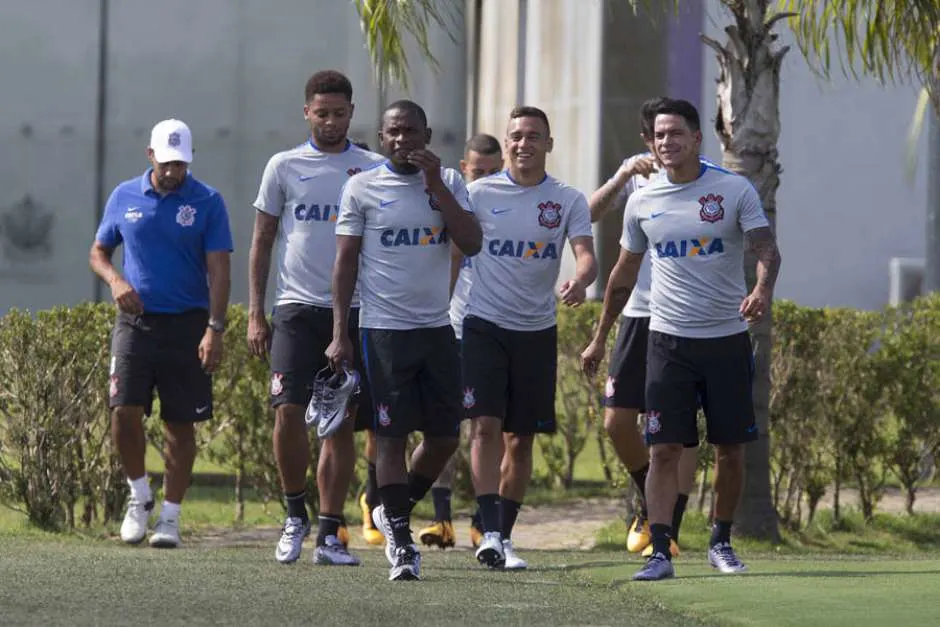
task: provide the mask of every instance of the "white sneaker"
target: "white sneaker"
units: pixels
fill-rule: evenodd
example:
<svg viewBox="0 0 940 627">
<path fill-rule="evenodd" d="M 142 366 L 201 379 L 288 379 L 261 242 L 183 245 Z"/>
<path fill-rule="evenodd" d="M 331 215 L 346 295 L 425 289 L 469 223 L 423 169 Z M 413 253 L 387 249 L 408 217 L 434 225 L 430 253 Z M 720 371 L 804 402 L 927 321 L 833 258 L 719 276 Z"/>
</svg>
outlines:
<svg viewBox="0 0 940 627">
<path fill-rule="evenodd" d="M 420 572 L 421 556 L 416 543 L 396 548 L 395 557 L 395 561 L 390 570 L 389 581 L 397 581 L 420 580 Z"/>
<path fill-rule="evenodd" d="M 304 540 L 309 533 L 310 529 L 310 522 L 297 517 L 288 517 L 285 521 L 279 541 L 276 548 L 276 560 L 281 563 L 291 563 L 295 561 L 300 557 Z"/>
<path fill-rule="evenodd" d="M 503 549 L 503 541 L 500 532 L 485 532 L 480 545 L 475 554 L 476 557 L 479 562 L 491 569 L 498 569 L 503 568 L 505 561 L 505 555 Z"/>
<path fill-rule="evenodd" d="M 372 512 L 372 517 L 375 528 L 379 530 L 384 536 L 386 540 L 385 550 L 385 554 L 388 561 L 393 567 L 396 563 L 396 548 L 394 542 L 394 537 L 391 525 L 385 514 L 384 505 L 378 505 Z"/>
<path fill-rule="evenodd" d="M 156 548 L 177 548 L 181 543 L 179 532 L 179 520 L 166 518 L 161 515 L 155 526 L 149 542 L 151 547 Z"/>
<path fill-rule="evenodd" d="M 144 538 L 148 529 L 149 519 L 154 507 L 154 500 L 142 503 L 132 498 L 128 502 L 126 513 L 122 523 L 120 533 L 122 541 L 129 544 L 139 544 Z"/>
<path fill-rule="evenodd" d="M 722 542 L 711 547 L 708 552 L 709 561 L 712 567 L 718 569 L 721 573 L 728 574 L 733 574 L 745 572 L 748 568 L 738 558 L 730 543 Z"/>
<path fill-rule="evenodd" d="M 332 565 L 355 566 L 360 565 L 360 560 L 355 556 L 349 553 L 346 547 L 333 534 L 325 537 L 324 545 L 316 547 L 314 558 L 314 563 L 321 565 Z"/>
<path fill-rule="evenodd" d="M 505 560 L 503 568 L 506 570 L 522 570 L 527 568 L 527 562 L 519 557 L 514 551 L 511 539 L 507 538 L 502 540 L 502 547 Z"/>
</svg>

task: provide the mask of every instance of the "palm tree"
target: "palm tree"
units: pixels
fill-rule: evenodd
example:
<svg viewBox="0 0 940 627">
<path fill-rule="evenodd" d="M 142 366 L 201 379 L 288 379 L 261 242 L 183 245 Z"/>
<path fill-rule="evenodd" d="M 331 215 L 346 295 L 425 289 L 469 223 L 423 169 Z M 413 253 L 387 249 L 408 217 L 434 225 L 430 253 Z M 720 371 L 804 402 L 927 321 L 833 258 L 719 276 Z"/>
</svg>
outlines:
<svg viewBox="0 0 940 627">
<path fill-rule="evenodd" d="M 940 3 L 936 0 L 830 0 L 826 3 L 815 0 L 780 0 L 780 5 L 799 14 L 791 23 L 803 54 L 815 69 L 825 76 L 829 75 L 833 61 L 831 50 L 834 46 L 842 53 L 837 56 L 844 74 L 872 76 L 882 82 L 912 79 L 921 85 L 921 92 L 914 114 L 908 145 L 908 174 L 913 176 L 917 142 L 927 118 L 928 103 L 932 103 L 934 117 L 931 126 L 928 171 L 929 178 L 926 269 L 924 281 L 926 291 L 940 290 Z"/>
<path fill-rule="evenodd" d="M 939 59 L 937 41 L 940 36 L 937 0 L 721 0 L 732 16 L 724 43 L 704 36 L 701 40 L 715 52 L 720 71 L 717 87 L 718 111 L 714 126 L 722 148 L 724 167 L 748 177 L 758 190 L 769 219 L 775 226 L 777 190 L 781 168 L 778 162 L 780 67 L 790 47 L 776 45 L 775 25 L 790 17 L 802 50 L 824 73 L 830 68 L 830 47 L 844 51 L 851 67 L 860 62 L 862 73 L 889 79 L 916 70 L 937 109 Z M 406 84 L 408 63 L 401 35 L 411 33 L 424 57 L 432 59 L 428 45 L 428 27 L 438 26 L 450 29 L 452 15 L 436 0 L 354 0 L 373 61 L 382 81 L 390 79 Z M 746 459 L 747 480 L 737 522 L 740 533 L 773 540 L 780 537 L 769 485 L 770 443 L 768 438 L 772 320 L 769 316 L 752 328 L 756 366 L 754 400 L 761 440 L 748 447 Z M 664 2 L 655 0 L 617 0 L 629 3 L 636 12 L 641 6 L 651 10 Z M 748 286 L 754 285 L 756 259 L 746 259 Z M 825 36 L 834 28 L 841 29 L 842 37 L 833 41 Z M 678 10 L 680 0 L 668 2 Z"/>
</svg>

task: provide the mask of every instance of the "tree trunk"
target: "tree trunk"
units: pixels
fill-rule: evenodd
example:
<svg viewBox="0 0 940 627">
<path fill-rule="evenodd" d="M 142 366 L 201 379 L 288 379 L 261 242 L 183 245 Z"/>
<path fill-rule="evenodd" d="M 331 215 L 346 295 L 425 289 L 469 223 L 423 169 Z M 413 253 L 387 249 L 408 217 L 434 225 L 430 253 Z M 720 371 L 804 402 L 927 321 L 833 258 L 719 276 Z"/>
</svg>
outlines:
<svg viewBox="0 0 940 627">
<path fill-rule="evenodd" d="M 841 490 L 842 476 L 841 457 L 837 453 L 836 460 L 836 465 L 834 491 L 833 504 L 833 517 L 836 529 L 841 523 Z"/>
<path fill-rule="evenodd" d="M 729 39 L 725 45 L 703 35 L 702 40 L 715 51 L 720 70 L 717 88 L 718 109 L 715 129 L 722 146 L 724 167 L 748 178 L 758 191 L 771 226 L 775 227 L 776 193 L 779 183 L 779 172 L 777 145 L 780 131 L 779 104 L 780 66 L 788 47 L 773 50 L 771 30 L 776 20 L 767 18 L 769 0 L 742 0 L 731 9 L 736 22 L 725 29 Z M 772 342 L 772 315 L 769 311 L 762 321 L 751 327 L 755 361 L 753 399 L 760 439 L 746 447 L 744 496 L 736 514 L 736 529 L 739 533 L 776 542 L 780 540 L 777 516 L 773 506 L 770 484 L 769 400 L 770 394 L 770 362 Z M 756 275 L 756 259 L 749 253 L 745 259 L 745 271 L 748 290 L 753 287 Z"/>
<path fill-rule="evenodd" d="M 234 491 L 235 501 L 235 521 L 240 524 L 244 522 L 245 503 L 244 496 L 245 466 L 244 441 L 244 430 L 240 428 L 237 433 L 236 438 L 236 471 Z"/>
<path fill-rule="evenodd" d="M 915 502 L 917 489 L 916 485 L 911 485 L 909 486 L 905 486 L 906 497 L 905 502 L 905 508 L 907 513 L 912 516 L 914 515 L 914 509 L 913 509 Z"/>
</svg>

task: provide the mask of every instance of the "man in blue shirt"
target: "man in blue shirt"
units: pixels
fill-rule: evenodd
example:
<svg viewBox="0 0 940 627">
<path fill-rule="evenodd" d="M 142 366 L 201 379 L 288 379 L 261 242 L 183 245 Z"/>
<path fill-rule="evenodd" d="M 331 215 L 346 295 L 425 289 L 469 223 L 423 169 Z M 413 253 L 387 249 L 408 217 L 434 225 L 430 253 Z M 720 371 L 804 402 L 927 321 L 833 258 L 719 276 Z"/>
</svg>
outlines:
<svg viewBox="0 0 940 627">
<path fill-rule="evenodd" d="M 145 439 L 142 417 L 150 414 L 154 388 L 159 392 L 166 436 L 165 500 L 150 540 L 151 546 L 172 548 L 179 545 L 179 509 L 189 483 L 196 451 L 194 423 L 212 418 L 211 375 L 221 360 L 230 282 L 230 256 L 233 246 L 226 206 L 219 192 L 192 177 L 188 170 L 193 154 L 191 131 L 185 123 L 173 119 L 160 122 L 153 128 L 147 153 L 151 166 L 143 175 L 119 184 L 111 194 L 90 253 L 90 268 L 109 285 L 119 310 L 112 336 L 109 400 L 113 436 L 131 491 L 128 507 L 121 529 L 122 541 L 135 545 L 144 539 L 154 504 L 145 468 Z M 120 244 L 124 245 L 123 275 L 112 265 L 111 256 Z"/>
</svg>

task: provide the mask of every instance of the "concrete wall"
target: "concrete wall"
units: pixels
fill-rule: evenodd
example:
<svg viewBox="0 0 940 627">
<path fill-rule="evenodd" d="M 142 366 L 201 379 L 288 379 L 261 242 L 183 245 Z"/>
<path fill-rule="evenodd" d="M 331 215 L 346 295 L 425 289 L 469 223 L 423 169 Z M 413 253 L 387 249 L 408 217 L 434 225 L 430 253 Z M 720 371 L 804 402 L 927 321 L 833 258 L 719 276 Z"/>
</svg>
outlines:
<svg viewBox="0 0 940 627">
<path fill-rule="evenodd" d="M 704 154 L 715 160 L 722 156 L 713 129 L 717 62 L 697 38 L 700 31 L 722 41 L 730 17 L 717 0 L 685 4 L 678 18 L 661 15 L 635 17 L 623 2 L 602 0 L 482 0 L 477 129 L 502 137 L 507 110 L 519 100 L 545 108 L 554 122 L 555 150 L 549 159 L 549 172 L 589 193 L 614 172 L 621 159 L 643 148 L 637 137 L 637 112 L 643 99 L 664 93 L 689 99 L 700 106 L 705 134 Z M 854 81 L 836 74 L 829 83 L 813 76 L 784 23 L 778 26 L 782 44 L 793 45 L 782 72 L 780 161 L 784 169 L 778 197 L 778 234 L 785 259 L 777 294 L 804 304 L 879 308 L 889 299 L 889 260 L 893 257 L 923 257 L 925 244 L 926 182 L 926 141 L 922 139 L 918 153 L 919 168 L 912 184 L 904 174 L 906 132 L 917 94 L 913 85 L 883 87 L 870 80 Z M 596 232 L 596 244 L 605 268 L 616 258 L 621 215 L 610 215 Z M 516 45 L 524 37 L 521 70 Z M 570 255 L 566 255 L 562 278 L 571 270 Z M 523 26 L 519 28 L 519 5 L 525 5 Z"/>
<path fill-rule="evenodd" d="M 776 295 L 810 306 L 846 306 L 872 309 L 884 306 L 889 299 L 889 260 L 893 257 L 923 257 L 925 248 L 926 185 L 926 138 L 922 138 L 918 154 L 919 167 L 913 184 L 907 180 L 904 170 L 907 131 L 916 99 L 916 89 L 909 85 L 883 87 L 870 80 L 854 81 L 837 74 L 828 83 L 813 76 L 785 24 L 778 26 L 782 44 L 793 44 L 782 68 L 780 161 L 783 169 L 778 197 L 778 236 L 784 259 Z M 709 50 L 703 57 L 705 94 L 702 110 L 703 126 L 710 127 L 716 111 L 713 87 L 718 65 Z M 720 41 L 729 18 L 717 0 L 708 0 L 704 32 Z M 713 133 L 705 132 L 705 154 L 720 159 L 720 149 Z"/>
<path fill-rule="evenodd" d="M 192 173 L 219 189 L 229 205 L 236 247 L 233 263 L 233 302 L 247 299 L 247 257 L 260 173 L 269 155 L 302 142 L 308 131 L 302 116 L 304 82 L 315 70 L 333 68 L 346 72 L 354 84 L 356 109 L 351 132 L 376 147 L 377 125 L 382 98 L 401 94 L 379 94 L 353 6 L 345 0 L 278 0 L 270 3 L 221 0 L 165 0 L 157 4 L 143 0 L 110 0 L 108 27 L 106 147 L 104 175 L 106 194 L 121 181 L 140 174 L 147 167 L 145 152 L 152 124 L 166 117 L 178 117 L 192 125 L 196 153 Z M 52 215 L 45 244 L 26 249 L 0 237 L 0 313 L 13 306 L 36 309 L 93 299 L 94 281 L 86 262 L 96 226 L 95 177 L 95 142 L 99 20 L 99 0 L 37 0 L 0 3 L 0 81 L 5 85 L 0 120 L 0 226 L 12 219 L 19 244 L 26 242 L 21 232 L 41 232 Z M 434 146 L 448 163 L 456 164 L 464 140 L 465 100 L 463 41 L 453 42 L 443 33 L 434 33 L 434 51 L 445 71 L 435 77 L 416 53 L 412 55 L 412 97 L 425 106 L 435 132 Z"/>
</svg>

